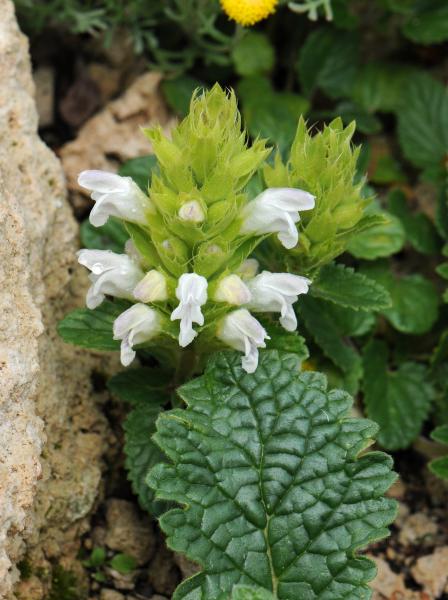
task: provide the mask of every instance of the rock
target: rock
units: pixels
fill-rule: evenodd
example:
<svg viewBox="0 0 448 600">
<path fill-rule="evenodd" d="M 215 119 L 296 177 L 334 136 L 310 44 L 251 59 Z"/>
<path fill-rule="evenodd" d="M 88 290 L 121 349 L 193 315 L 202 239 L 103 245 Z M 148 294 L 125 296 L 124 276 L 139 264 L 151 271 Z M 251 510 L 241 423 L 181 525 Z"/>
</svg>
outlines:
<svg viewBox="0 0 448 600">
<path fill-rule="evenodd" d="M 55 331 L 57 323 L 71 308 L 82 305 L 87 279 L 76 267 L 75 252 L 77 244 L 78 229 L 67 202 L 62 169 L 57 159 L 37 136 L 38 117 L 33 97 L 34 91 L 26 38 L 19 32 L 11 0 L 0 0 L 0 251 L 0 503 L 0 598 L 12 598 L 12 586 L 20 577 L 15 565 L 25 553 L 32 567 L 45 559 L 47 553 L 59 561 L 65 556 L 74 556 L 79 548 L 79 537 L 86 529 L 86 518 L 98 494 L 107 429 L 106 421 L 96 404 L 91 382 L 92 371 L 111 372 L 111 360 L 98 353 L 92 354 L 64 344 Z"/>
<path fill-rule="evenodd" d="M 405 546 L 412 544 L 420 544 L 425 541 L 431 540 L 437 533 L 438 529 L 436 524 L 424 513 L 420 512 L 411 515 L 404 520 L 401 525 L 401 530 L 398 538 L 400 543 Z"/>
<path fill-rule="evenodd" d="M 46 127 L 52 124 L 54 119 L 54 72 L 53 68 L 46 66 L 41 66 L 33 73 L 33 77 L 35 86 L 35 98 L 39 121 L 39 127 Z"/>
<path fill-rule="evenodd" d="M 148 578 L 151 585 L 158 594 L 165 595 L 171 598 L 174 591 L 181 579 L 178 570 L 174 564 L 173 553 L 162 543 L 157 549 L 155 556 L 148 569 Z"/>
<path fill-rule="evenodd" d="M 155 542 L 153 529 L 149 519 L 145 516 L 140 516 L 136 506 L 132 503 L 124 500 L 116 499 L 110 499 L 107 503 L 106 514 L 107 528 L 105 542 L 110 549 L 130 555 L 136 559 L 138 565 L 142 565 L 149 562 L 154 553 Z"/>
<path fill-rule="evenodd" d="M 168 111 L 159 87 L 162 74 L 149 72 L 136 79 L 122 96 L 108 104 L 104 109 L 87 121 L 80 130 L 76 139 L 62 147 L 60 154 L 67 179 L 67 183 L 75 208 L 81 209 L 89 206 L 88 193 L 77 185 L 77 177 L 83 169 L 100 169 L 115 172 L 121 162 L 151 153 L 151 145 L 139 128 L 153 126 L 160 124 L 168 131 L 176 121 Z"/>
<path fill-rule="evenodd" d="M 125 597 L 119 592 L 114 590 L 108 589 L 102 589 L 100 595 L 100 600 L 125 600 Z"/>
<path fill-rule="evenodd" d="M 444 590 L 448 582 L 448 545 L 435 550 L 432 554 L 424 556 L 418 559 L 415 565 L 411 570 L 414 579 L 423 587 L 424 591 L 428 593 L 431 599 L 436 599 L 440 597 Z"/>
<path fill-rule="evenodd" d="M 388 599 L 405 593 L 404 575 L 399 575 L 392 571 L 389 565 L 386 561 L 379 557 L 369 556 L 376 564 L 378 572 L 376 577 L 370 585 L 378 596 L 378 598 L 383 598 Z"/>
</svg>

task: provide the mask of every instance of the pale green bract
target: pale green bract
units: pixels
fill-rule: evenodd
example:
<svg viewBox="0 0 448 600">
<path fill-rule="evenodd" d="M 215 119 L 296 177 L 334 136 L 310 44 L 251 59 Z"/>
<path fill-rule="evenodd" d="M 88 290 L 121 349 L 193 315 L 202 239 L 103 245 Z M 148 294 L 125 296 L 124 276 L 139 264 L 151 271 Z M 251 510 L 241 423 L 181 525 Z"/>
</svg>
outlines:
<svg viewBox="0 0 448 600">
<path fill-rule="evenodd" d="M 363 453 L 379 429 L 372 421 L 349 418 L 352 398 L 341 390 L 328 391 L 325 376 L 317 373 L 299 373 L 296 356 L 275 351 L 262 352 L 257 372 L 248 375 L 241 369 L 238 354 L 221 353 L 211 360 L 204 375 L 181 387 L 179 392 L 189 408 L 162 413 L 157 422 L 157 431 L 154 438 L 172 462 L 156 466 L 147 480 L 159 498 L 180 503 L 184 507 L 171 510 L 161 517 L 160 522 L 170 547 L 200 564 L 204 570 L 182 583 L 173 596 L 173 600 L 227 600 L 235 584 L 262 588 L 281 600 L 357 600 L 370 598 L 371 593 L 367 584 L 375 575 L 374 563 L 355 552 L 370 542 L 384 537 L 396 511 L 395 502 L 382 496 L 395 479 L 389 457 L 380 452 Z"/>
</svg>

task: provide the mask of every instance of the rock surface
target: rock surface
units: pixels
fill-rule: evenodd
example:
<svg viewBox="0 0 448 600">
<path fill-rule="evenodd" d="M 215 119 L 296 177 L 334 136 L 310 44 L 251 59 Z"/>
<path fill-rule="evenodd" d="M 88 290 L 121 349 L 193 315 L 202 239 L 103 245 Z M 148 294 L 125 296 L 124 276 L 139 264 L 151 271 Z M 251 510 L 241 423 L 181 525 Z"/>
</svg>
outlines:
<svg viewBox="0 0 448 600">
<path fill-rule="evenodd" d="M 77 554 L 79 534 L 87 527 L 84 518 L 92 507 L 98 493 L 107 423 L 92 399 L 91 369 L 105 370 L 109 360 L 65 345 L 57 336 L 56 324 L 65 313 L 83 303 L 85 280 L 74 265 L 77 242 L 77 227 L 66 199 L 64 180 L 59 161 L 37 136 L 37 114 L 33 97 L 34 91 L 26 38 L 19 32 L 11 0 L 0 0 L 0 360 L 0 598 L 14 598 L 12 588 L 20 576 L 15 564 L 26 554 L 31 570 L 38 565 L 40 573 L 49 570 L 50 561 Z M 16 588 L 17 596 L 31 600 L 24 582 Z M 45 590 L 33 592 L 33 598 L 43 597 Z"/>
</svg>

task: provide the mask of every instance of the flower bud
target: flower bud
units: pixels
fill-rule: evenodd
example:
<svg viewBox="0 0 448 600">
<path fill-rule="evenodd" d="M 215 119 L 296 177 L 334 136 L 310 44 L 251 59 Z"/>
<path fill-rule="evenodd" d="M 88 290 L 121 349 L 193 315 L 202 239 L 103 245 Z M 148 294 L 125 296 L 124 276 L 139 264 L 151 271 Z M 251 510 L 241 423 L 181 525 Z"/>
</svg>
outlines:
<svg viewBox="0 0 448 600">
<path fill-rule="evenodd" d="M 125 311 L 114 321 L 113 328 L 114 340 L 121 340 L 121 361 L 124 366 L 131 364 L 135 357 L 136 353 L 133 349 L 134 346 L 147 342 L 156 336 L 161 332 L 161 316 L 157 311 L 143 304 L 137 303 Z"/>
<path fill-rule="evenodd" d="M 248 288 L 238 275 L 233 274 L 222 278 L 219 282 L 214 295 L 214 300 L 218 302 L 225 302 L 229 304 L 239 306 L 248 303 L 251 299 L 251 294 Z"/>
<path fill-rule="evenodd" d="M 161 301 L 165 301 L 168 297 L 167 284 L 166 279 L 163 274 L 154 269 L 146 274 L 142 280 L 138 283 L 133 292 L 134 298 L 144 303 Z"/>
<path fill-rule="evenodd" d="M 205 219 L 205 215 L 200 203 L 194 199 L 183 204 L 179 210 L 178 213 L 179 218 L 184 221 L 194 223 L 202 223 Z"/>
<path fill-rule="evenodd" d="M 255 277 L 258 271 L 259 265 L 258 261 L 253 258 L 249 258 L 244 261 L 237 270 L 236 273 L 245 281 L 249 280 Z"/>
</svg>

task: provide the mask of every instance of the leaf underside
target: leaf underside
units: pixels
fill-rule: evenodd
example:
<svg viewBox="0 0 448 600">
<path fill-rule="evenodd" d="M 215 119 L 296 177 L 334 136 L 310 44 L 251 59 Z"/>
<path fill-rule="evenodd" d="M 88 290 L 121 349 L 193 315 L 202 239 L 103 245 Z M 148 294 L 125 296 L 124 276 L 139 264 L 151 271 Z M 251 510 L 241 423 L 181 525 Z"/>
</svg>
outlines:
<svg viewBox="0 0 448 600">
<path fill-rule="evenodd" d="M 369 559 L 355 555 L 357 549 L 388 534 L 387 526 L 395 516 L 395 502 L 381 497 L 396 477 L 391 470 L 391 459 L 383 453 L 373 452 L 358 456 L 377 432 L 377 426 L 369 420 L 348 418 L 353 399 L 341 390 L 326 391 L 326 378 L 320 373 L 298 373 L 296 356 L 275 351 L 261 353 L 258 371 L 250 375 L 242 371 L 240 354 L 223 352 L 212 358 L 204 376 L 183 386 L 179 391 L 189 408 L 164 413 L 159 417 L 154 438 L 174 464 L 156 465 L 148 479 L 149 485 L 158 491 L 156 496 L 185 505 L 163 515 L 160 521 L 170 547 L 185 554 L 203 567 L 203 571 L 183 583 L 174 593 L 173 600 L 227 600 L 236 584 L 257 587 L 271 592 L 280 600 L 357 600 L 371 598 L 367 583 L 375 576 L 375 566 Z"/>
</svg>

